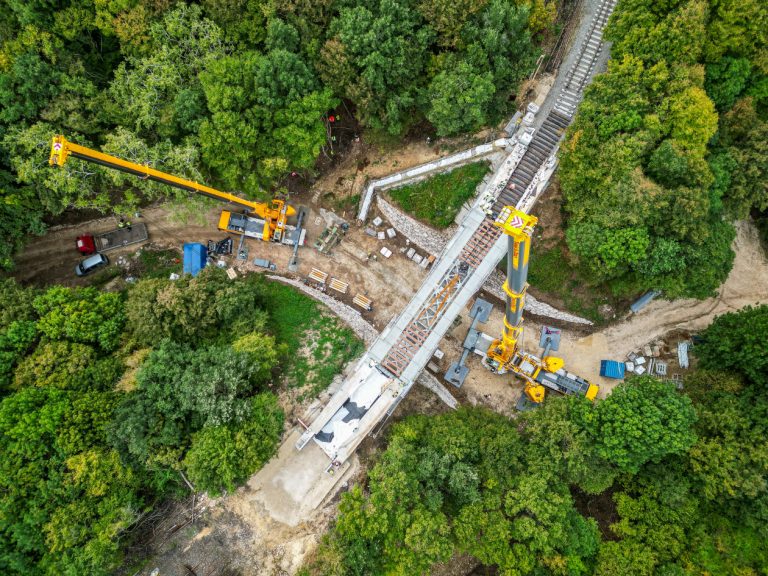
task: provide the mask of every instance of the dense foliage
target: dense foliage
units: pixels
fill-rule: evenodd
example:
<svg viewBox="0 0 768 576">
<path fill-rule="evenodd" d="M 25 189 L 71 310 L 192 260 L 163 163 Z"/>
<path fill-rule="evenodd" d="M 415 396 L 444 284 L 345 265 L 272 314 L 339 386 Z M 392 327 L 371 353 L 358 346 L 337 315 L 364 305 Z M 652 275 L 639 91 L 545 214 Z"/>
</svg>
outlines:
<svg viewBox="0 0 768 576">
<path fill-rule="evenodd" d="M 702 342 L 696 346 L 695 351 L 701 362 L 702 367 L 714 370 L 733 371 L 744 376 L 757 385 L 768 385 L 768 347 L 765 342 L 768 331 L 768 305 L 748 307 L 737 313 L 729 313 L 716 317 L 712 324 L 701 335 Z"/>
<path fill-rule="evenodd" d="M 543 407 L 511 420 L 483 409 L 465 408 L 435 417 L 411 416 L 393 428 L 386 451 L 378 458 L 365 483 L 343 496 L 338 520 L 303 575 L 426 574 L 436 562 L 448 562 L 457 554 L 468 555 L 506 575 L 643 575 L 760 574 L 768 564 L 768 445 L 765 441 L 768 409 L 764 374 L 752 383 L 740 379 L 737 373 L 700 370 L 686 376 L 684 392 L 648 376 L 634 378 L 619 386 L 604 400 L 592 404 L 580 398 L 549 396 Z M 746 309 L 731 319 L 753 327 L 757 313 Z M 730 351 L 715 347 L 706 353 L 723 359 Z M 590 501 L 610 502 L 613 510 L 600 512 L 605 504 L 591 508 Z M 720 329 L 717 321 L 705 334 L 708 342 Z"/>
<path fill-rule="evenodd" d="M 560 175 L 568 213 L 567 242 L 594 281 L 607 281 L 617 293 L 631 293 L 650 288 L 661 289 L 669 296 L 709 296 L 726 277 L 733 259 L 730 247 L 735 232 L 727 220 L 768 208 L 768 150 L 765 143 L 768 126 L 768 48 L 764 32 L 768 22 L 768 8 L 761 2 L 678 0 L 662 3 L 645 0 L 620 0 L 604 35 L 613 42 L 608 70 L 590 85 L 563 148 Z"/>
<path fill-rule="evenodd" d="M 125 294 L 55 287 L 42 291 L 23 289 L 8 279 L 0 282 L 0 536 L 0 574 L 107 574 L 118 565 L 125 531 L 160 499 L 185 492 L 188 480 L 196 489 L 216 494 L 236 488 L 273 455 L 282 433 L 284 416 L 273 390 L 288 380 L 282 371 L 292 371 L 300 342 L 282 339 L 283 305 L 274 294 L 290 299 L 306 311 L 309 299 L 284 286 L 272 287 L 256 276 L 230 281 L 222 271 L 213 267 L 193 279 L 138 281 Z M 334 370 L 360 348 L 358 342 L 334 322 L 335 339 L 320 343 L 324 352 L 335 354 L 327 369 Z M 310 330 L 326 315 L 314 308 L 315 319 L 306 326 Z M 303 346 L 310 350 L 315 343 L 306 338 Z"/>
<path fill-rule="evenodd" d="M 291 171 L 310 171 L 331 134 L 327 116 L 352 110 L 363 127 L 398 135 L 426 120 L 442 135 L 474 130 L 508 112 L 519 82 L 530 72 L 537 54 L 532 37 L 552 28 L 557 3 L 540 0 L 463 0 L 459 2 L 404 0 L 346 1 L 203 0 L 192 4 L 177 0 L 64 1 L 56 2 L 1 0 L 0 9 L 0 230 L 5 241 L 0 246 L 0 267 L 7 268 L 26 235 L 43 232 L 44 218 L 74 206 L 126 213 L 142 202 L 161 197 L 189 198 L 187 193 L 74 159 L 56 171 L 46 164 L 52 135 L 62 133 L 74 142 L 253 197 L 265 197 Z"/>
</svg>

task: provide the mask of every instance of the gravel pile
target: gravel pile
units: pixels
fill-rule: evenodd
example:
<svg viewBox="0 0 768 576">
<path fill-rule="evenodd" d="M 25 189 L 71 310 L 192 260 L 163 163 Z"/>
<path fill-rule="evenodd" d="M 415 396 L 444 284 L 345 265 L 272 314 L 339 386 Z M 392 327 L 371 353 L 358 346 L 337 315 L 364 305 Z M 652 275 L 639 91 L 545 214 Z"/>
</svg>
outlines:
<svg viewBox="0 0 768 576">
<path fill-rule="evenodd" d="M 326 305 L 329 308 L 351 328 L 355 333 L 359 337 L 365 342 L 366 346 L 370 346 L 378 336 L 378 332 L 372 325 L 362 318 L 358 311 L 318 290 L 306 285 L 300 281 L 279 276 L 267 274 L 267 278 L 291 285 Z"/>
<path fill-rule="evenodd" d="M 454 233 L 454 226 L 449 227 L 446 231 L 442 232 L 433 229 L 412 218 L 378 195 L 376 200 L 378 207 L 382 214 L 392 225 L 396 230 L 418 246 L 433 255 L 438 256 Z"/>
<path fill-rule="evenodd" d="M 565 312 L 560 311 L 548 304 L 538 301 L 532 295 L 527 294 L 525 300 L 525 310 L 537 315 L 554 318 L 560 320 L 577 324 L 592 325 L 593 322 L 584 318 Z M 502 287 L 506 277 L 499 270 L 494 270 L 483 287 L 487 291 L 504 301 L 506 300 L 506 295 Z"/>
</svg>

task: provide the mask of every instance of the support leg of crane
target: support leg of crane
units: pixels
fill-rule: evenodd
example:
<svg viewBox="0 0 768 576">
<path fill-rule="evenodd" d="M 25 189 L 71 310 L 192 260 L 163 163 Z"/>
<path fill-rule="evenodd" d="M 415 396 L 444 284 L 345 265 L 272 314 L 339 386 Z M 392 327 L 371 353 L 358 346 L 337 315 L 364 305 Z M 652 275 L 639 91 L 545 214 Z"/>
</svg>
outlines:
<svg viewBox="0 0 768 576">
<path fill-rule="evenodd" d="M 523 391 L 518 399 L 515 407 L 517 411 L 523 412 L 524 411 L 529 411 L 539 407 L 539 405 L 531 401 Z"/>
<path fill-rule="evenodd" d="M 247 246 L 244 246 L 245 236 L 244 234 L 241 234 L 237 252 L 237 259 L 242 260 L 247 260 L 248 256 L 248 250 Z"/>
<path fill-rule="evenodd" d="M 465 379 L 469 372 L 469 368 L 465 365 L 461 364 L 458 362 L 453 362 L 444 376 L 445 380 L 457 388 L 460 388 L 463 384 Z"/>
</svg>

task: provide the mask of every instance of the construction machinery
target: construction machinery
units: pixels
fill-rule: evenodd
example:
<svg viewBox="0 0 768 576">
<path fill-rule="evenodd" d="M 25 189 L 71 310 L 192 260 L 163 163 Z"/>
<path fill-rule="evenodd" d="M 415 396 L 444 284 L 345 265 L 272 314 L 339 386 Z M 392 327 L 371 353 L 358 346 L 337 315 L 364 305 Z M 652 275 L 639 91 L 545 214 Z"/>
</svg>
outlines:
<svg viewBox="0 0 768 576">
<path fill-rule="evenodd" d="M 507 296 L 502 337 L 492 342 L 487 351 L 485 361 L 487 366 L 493 371 L 500 374 L 512 372 L 525 381 L 524 395 L 536 406 L 544 400 L 546 387 L 565 394 L 580 394 L 591 400 L 597 396 L 598 387 L 579 377 L 565 371 L 563 359 L 551 355 L 551 342 L 547 341 L 541 358 L 523 351 L 520 345 L 523 333 L 523 312 L 526 295 L 531 236 L 538 219 L 511 206 L 506 206 L 501 211 L 494 224 L 508 236 L 507 278 L 502 288 Z"/>
<path fill-rule="evenodd" d="M 301 235 L 301 231 L 287 225 L 287 219 L 296 214 L 296 210 L 283 200 L 273 199 L 271 203 L 255 202 L 176 176 L 157 170 L 148 166 L 121 159 L 71 142 L 60 134 L 53 137 L 49 162 L 50 166 L 63 166 L 70 156 L 84 160 L 134 175 L 145 180 L 150 180 L 240 206 L 255 217 L 244 214 L 233 213 L 226 210 L 222 211 L 218 226 L 220 230 L 268 241 L 294 243 L 294 235 Z"/>
</svg>

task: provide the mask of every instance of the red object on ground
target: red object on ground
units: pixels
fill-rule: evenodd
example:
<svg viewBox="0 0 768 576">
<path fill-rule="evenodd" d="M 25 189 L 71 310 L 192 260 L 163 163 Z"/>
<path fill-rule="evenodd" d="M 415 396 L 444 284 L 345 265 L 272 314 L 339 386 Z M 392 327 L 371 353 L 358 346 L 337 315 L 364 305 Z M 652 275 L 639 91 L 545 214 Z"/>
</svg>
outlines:
<svg viewBox="0 0 768 576">
<path fill-rule="evenodd" d="M 331 123 L 335 122 L 335 116 L 331 115 L 332 116 L 328 116 L 330 117 L 328 118 Z"/>
<path fill-rule="evenodd" d="M 81 253 L 87 255 L 96 253 L 94 238 L 92 235 L 83 235 L 76 238 L 76 244 L 77 250 Z"/>
</svg>

